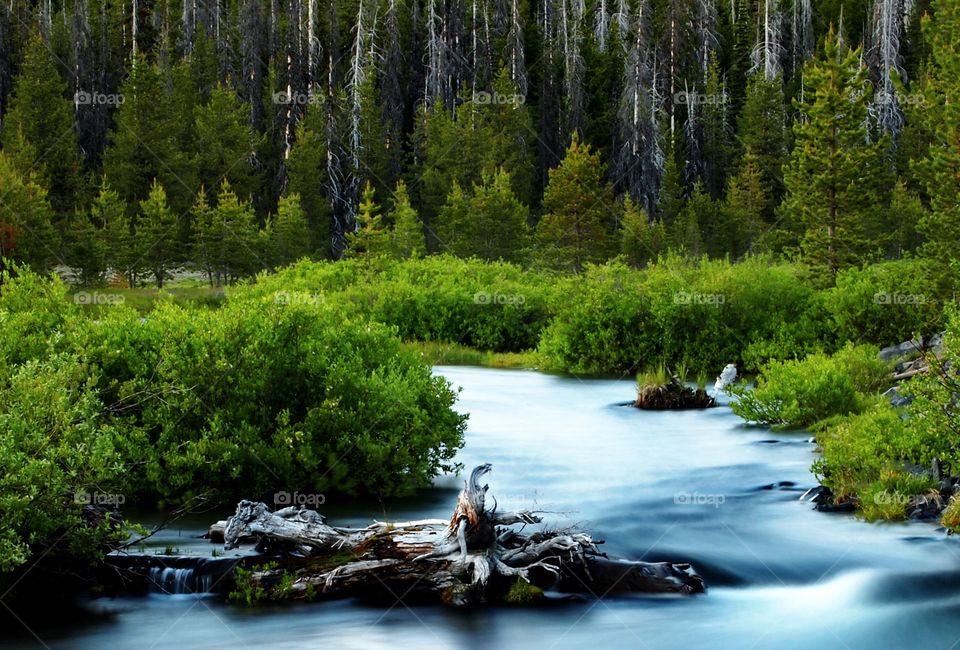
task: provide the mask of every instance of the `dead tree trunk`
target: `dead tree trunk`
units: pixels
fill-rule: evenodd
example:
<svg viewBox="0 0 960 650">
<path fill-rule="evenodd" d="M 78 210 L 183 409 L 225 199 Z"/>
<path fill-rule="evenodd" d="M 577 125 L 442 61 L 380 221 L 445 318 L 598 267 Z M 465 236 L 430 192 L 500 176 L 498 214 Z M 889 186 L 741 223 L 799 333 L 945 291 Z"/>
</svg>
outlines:
<svg viewBox="0 0 960 650">
<path fill-rule="evenodd" d="M 492 467 L 488 464 L 475 467 L 460 494 L 451 520 L 426 520 L 390 523 L 376 522 L 362 529 L 331 527 L 322 515 L 301 506 L 272 512 L 263 504 L 243 500 L 223 528 L 225 548 L 232 549 L 244 540 L 255 540 L 264 565 L 245 576 L 246 586 L 279 597 L 294 599 L 358 597 L 370 600 L 440 601 L 457 606 L 504 600 L 512 588 L 519 586 L 523 592 L 541 595 L 543 590 L 601 595 L 625 592 L 695 594 L 705 591 L 705 585 L 688 564 L 652 563 L 609 559 L 597 549 L 599 542 L 584 533 L 571 530 L 523 532 L 524 527 L 542 522 L 540 516 L 530 511 L 501 512 L 485 503 L 488 485 L 479 483 Z"/>
</svg>

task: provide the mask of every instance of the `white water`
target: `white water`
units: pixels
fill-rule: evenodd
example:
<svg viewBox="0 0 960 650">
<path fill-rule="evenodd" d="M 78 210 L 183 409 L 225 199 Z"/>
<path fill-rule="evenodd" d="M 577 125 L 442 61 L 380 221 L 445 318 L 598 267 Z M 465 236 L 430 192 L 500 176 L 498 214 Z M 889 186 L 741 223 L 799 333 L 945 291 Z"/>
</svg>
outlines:
<svg viewBox="0 0 960 650">
<path fill-rule="evenodd" d="M 437 370 L 463 389 L 459 408 L 472 414 L 466 444 L 459 457 L 467 468 L 484 461 L 494 463 L 488 483 L 501 508 L 549 508 L 558 524 L 577 523 L 606 541 L 606 552 L 636 559 L 689 561 L 708 580 L 708 594 L 693 598 L 623 597 L 562 603 L 538 609 L 490 608 L 458 613 L 443 607 L 408 607 L 401 601 L 386 609 L 341 602 L 243 609 L 210 597 L 153 595 L 146 598 L 102 599 L 86 604 L 90 612 L 83 622 L 33 627 L 38 637 L 50 648 L 389 648 L 814 648 L 951 648 L 960 644 L 960 546 L 930 524 L 870 525 L 842 515 L 816 513 L 796 499 L 816 482 L 808 470 L 815 453 L 806 433 L 776 433 L 746 426 L 726 408 L 677 413 L 641 411 L 616 405 L 633 397 L 632 381 L 586 380 L 522 371 L 445 367 Z M 462 479 L 446 476 L 432 492 L 389 505 L 386 512 L 376 503 L 330 499 L 323 509 L 333 523 L 360 525 L 373 519 L 447 516 Z M 0 646 L 43 647 L 25 631 L 5 630 Z M 174 586 L 190 582 L 175 573 L 168 576 Z"/>
</svg>

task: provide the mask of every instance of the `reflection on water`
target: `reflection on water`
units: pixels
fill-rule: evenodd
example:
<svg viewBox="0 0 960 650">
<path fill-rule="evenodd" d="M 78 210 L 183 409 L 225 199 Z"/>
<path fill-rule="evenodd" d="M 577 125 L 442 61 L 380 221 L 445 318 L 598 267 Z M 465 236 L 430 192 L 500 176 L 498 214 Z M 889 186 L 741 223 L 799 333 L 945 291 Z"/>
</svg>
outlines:
<svg viewBox="0 0 960 650">
<path fill-rule="evenodd" d="M 806 433 L 783 433 L 745 426 L 727 408 L 676 413 L 642 411 L 618 405 L 631 397 L 635 386 L 631 380 L 586 380 L 522 371 L 443 367 L 436 370 L 463 388 L 459 408 L 471 414 L 467 443 L 459 459 L 467 468 L 484 461 L 494 464 L 488 483 L 501 508 L 548 509 L 551 525 L 579 524 L 605 541 L 606 552 L 636 559 L 690 561 L 708 581 L 710 592 L 694 599 L 635 597 L 565 601 L 534 609 L 492 608 L 461 613 L 438 607 L 376 609 L 345 602 L 247 609 L 230 607 L 213 598 L 155 595 L 146 598 L 102 599 L 86 604 L 91 612 L 81 621 L 33 626 L 43 643 L 52 648 L 144 647 L 149 648 L 373 648 L 392 647 L 512 648 L 858 648 L 951 647 L 960 637 L 960 546 L 929 524 L 869 525 L 842 515 L 818 514 L 796 500 L 815 481 L 809 471 L 814 451 Z M 389 504 L 329 500 L 322 510 L 335 523 L 364 524 L 375 518 L 447 517 L 462 479 L 445 476 L 428 495 Z M 15 642 L 5 633 L 0 646 L 43 647 L 33 637 L 18 633 Z M 205 527 L 198 521 L 195 529 L 178 530 L 175 538 L 187 541 Z"/>
</svg>

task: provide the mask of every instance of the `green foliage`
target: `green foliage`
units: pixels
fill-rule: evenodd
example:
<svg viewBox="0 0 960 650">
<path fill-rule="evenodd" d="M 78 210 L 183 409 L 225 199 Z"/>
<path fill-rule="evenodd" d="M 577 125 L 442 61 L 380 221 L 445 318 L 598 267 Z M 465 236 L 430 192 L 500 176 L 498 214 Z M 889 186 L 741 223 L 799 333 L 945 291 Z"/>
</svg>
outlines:
<svg viewBox="0 0 960 650">
<path fill-rule="evenodd" d="M 137 55 L 132 60 L 129 74 L 119 91 L 124 99 L 116 114 L 114 127 L 108 137 L 110 144 L 104 154 L 104 172 L 111 186 L 123 200 L 132 206 L 147 198 L 154 180 L 166 189 L 171 210 L 176 214 L 184 213 L 191 204 L 196 185 L 196 169 L 192 154 L 181 147 L 178 138 L 183 132 L 183 115 L 178 116 L 172 96 L 167 87 L 163 72 L 158 66 Z"/>
<path fill-rule="evenodd" d="M 39 34 L 33 32 L 27 41 L 22 64 L 3 122 L 2 141 L 4 154 L 10 157 L 18 171 L 25 176 L 35 175 L 35 180 L 47 190 L 54 212 L 64 218 L 73 213 L 81 183 L 79 168 L 79 152 L 74 124 L 73 107 L 65 97 L 67 85 L 59 75 L 52 52 Z"/>
<path fill-rule="evenodd" d="M 32 180 L 24 178 L 15 168 L 14 164 L 4 151 L 0 151 L 0 257 L 29 265 L 37 271 L 47 271 L 58 260 L 60 244 L 58 235 L 52 224 L 53 212 L 44 189 Z"/>
<path fill-rule="evenodd" d="M 403 261 L 358 259 L 329 264 L 301 263 L 272 276 L 262 276 L 252 289 L 261 294 L 277 291 L 300 292 L 314 300 L 320 300 L 339 305 L 360 317 L 369 318 L 396 327 L 402 339 L 455 343 L 485 350 L 517 352 L 535 347 L 541 331 L 552 314 L 556 290 L 548 278 L 504 262 L 488 263 L 463 260 L 445 255 Z"/>
<path fill-rule="evenodd" d="M 806 101 L 796 105 L 804 117 L 794 123 L 795 144 L 791 160 L 784 173 L 787 194 L 780 208 L 782 216 L 802 233 L 801 249 L 804 260 L 813 267 L 822 284 L 832 284 L 839 270 L 860 264 L 875 252 L 870 238 L 877 234 L 876 218 L 884 213 L 892 172 L 884 159 L 884 141 L 871 140 L 866 127 L 870 96 L 866 68 L 860 64 L 860 50 L 848 50 L 832 32 L 826 38 L 823 55 L 805 67 Z"/>
<path fill-rule="evenodd" d="M 394 193 L 394 205 L 387 218 L 394 224 L 390 236 L 390 244 L 389 249 L 393 257 L 401 259 L 421 257 L 426 254 L 426 240 L 423 229 L 423 225 L 416 211 L 412 206 L 404 183 L 400 180 Z"/>
<path fill-rule="evenodd" d="M 620 234 L 620 253 L 628 265 L 637 268 L 642 268 L 659 257 L 667 249 L 667 235 L 660 220 L 650 221 L 645 211 L 627 196 L 624 200 Z"/>
<path fill-rule="evenodd" d="M 74 497 L 92 492 L 114 494 L 124 481 L 132 445 L 137 444 L 137 436 L 120 423 L 105 422 L 102 416 L 103 408 L 96 389 L 98 378 L 97 372 L 73 356 L 55 355 L 41 360 L 30 360 L 4 374 L 0 381 L 3 398 L 0 402 L 0 575 L 24 564 L 40 553 L 47 557 L 67 554 L 85 559 L 91 559 L 127 537 L 118 520 L 91 521 L 83 516 L 84 499 Z M 0 319 L 6 320 L 9 312 L 0 310 Z"/>
<path fill-rule="evenodd" d="M 145 251 L 144 265 L 153 275 L 157 288 L 162 288 L 175 259 L 175 239 L 177 231 L 177 220 L 167 203 L 167 197 L 164 188 L 155 181 L 147 198 L 140 202 L 140 214 L 137 224 L 137 234 Z"/>
<path fill-rule="evenodd" d="M 302 207 L 307 219 L 311 234 L 311 249 L 316 250 L 321 257 L 330 257 L 331 221 L 331 211 L 329 201 L 323 190 L 324 184 L 322 180 L 327 174 L 327 128 L 323 105 L 309 105 L 306 114 L 297 124 L 295 143 L 286 162 L 288 178 L 287 193 L 299 195 Z"/>
<path fill-rule="evenodd" d="M 773 266 L 756 257 L 736 265 L 725 262 L 688 262 L 674 258 L 665 258 L 643 271 L 632 271 L 619 262 L 589 268 L 584 278 L 569 286 L 569 293 L 541 340 L 541 350 L 554 367 L 580 373 L 623 373 L 664 362 L 667 366 L 683 363 L 690 368 L 715 372 L 730 362 L 750 361 L 751 367 L 786 348 L 793 354 L 811 345 L 819 335 L 816 320 L 810 320 L 814 292 L 802 283 L 791 267 Z M 775 341 L 780 342 L 776 349 L 762 349 L 756 346 Z"/>
<path fill-rule="evenodd" d="M 877 350 L 870 346 L 848 347 L 831 356 L 821 353 L 812 354 L 801 360 L 773 361 L 764 366 L 755 388 L 736 386 L 729 389 L 739 399 L 730 406 L 734 412 L 750 422 L 788 427 L 808 427 L 821 420 L 834 416 L 860 413 L 876 402 L 875 394 L 889 376 L 889 370 L 877 357 Z"/>
<path fill-rule="evenodd" d="M 506 603 L 512 605 L 529 605 L 538 602 L 543 599 L 544 595 L 543 590 L 536 586 L 531 584 L 522 578 L 518 577 L 511 585 L 509 590 L 504 598 Z"/>
<path fill-rule="evenodd" d="M 280 198 L 276 216 L 270 223 L 269 232 L 269 253 L 271 262 L 274 267 L 286 266 L 304 257 L 308 257 L 310 250 L 310 237 L 309 226 L 305 215 L 301 207 L 301 201 L 299 195 L 293 194 Z"/>
<path fill-rule="evenodd" d="M 482 184 L 474 185 L 470 197 L 465 194 L 459 184 L 455 183 L 438 217 L 438 229 L 441 249 L 461 257 L 475 257 L 487 260 L 501 260 L 518 262 L 529 242 L 528 209 L 518 201 L 512 190 L 510 175 L 500 168 L 493 176 L 485 175 Z"/>
<path fill-rule="evenodd" d="M 545 213 L 537 227 L 537 239 L 540 246 L 541 264 L 546 267 L 566 270 L 578 273 L 584 269 L 586 264 L 604 260 L 610 252 L 614 221 L 613 212 L 615 204 L 611 186 L 603 179 L 604 169 L 598 154 L 592 151 L 590 145 L 581 142 L 575 133 L 565 156 L 557 168 L 550 170 L 548 184 L 544 191 L 543 206 Z"/>
<path fill-rule="evenodd" d="M 952 302 L 952 284 L 938 269 L 940 263 L 922 259 L 906 259 L 844 270 L 837 275 L 836 287 L 824 292 L 824 304 L 834 324 L 838 339 L 892 345 L 913 338 L 915 334 L 930 335 L 943 330 L 944 324 L 943 312 L 946 305 Z"/>
</svg>

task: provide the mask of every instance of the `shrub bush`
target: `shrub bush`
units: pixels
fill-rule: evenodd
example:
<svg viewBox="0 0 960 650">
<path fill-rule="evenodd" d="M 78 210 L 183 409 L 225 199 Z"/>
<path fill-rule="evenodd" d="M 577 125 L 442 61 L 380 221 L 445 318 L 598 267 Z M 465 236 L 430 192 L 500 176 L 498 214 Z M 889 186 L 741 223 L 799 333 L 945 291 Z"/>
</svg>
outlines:
<svg viewBox="0 0 960 650">
<path fill-rule="evenodd" d="M 877 357 L 877 350 L 869 346 L 848 346 L 832 356 L 817 352 L 801 360 L 773 361 L 764 366 L 755 388 L 751 389 L 741 384 L 730 389 L 739 399 L 730 406 L 734 412 L 751 422 L 789 427 L 805 427 L 832 416 L 860 413 L 869 405 L 876 402 L 875 392 L 889 377 L 889 370 Z"/>
<path fill-rule="evenodd" d="M 824 304 L 835 326 L 837 336 L 842 340 L 877 344 L 882 347 L 911 339 L 917 334 L 928 335 L 941 331 L 945 328 L 944 307 L 951 302 L 955 283 L 936 268 L 942 265 L 928 259 L 905 259 L 875 264 L 859 269 L 847 269 L 838 274 L 835 287 L 824 292 Z"/>
</svg>

